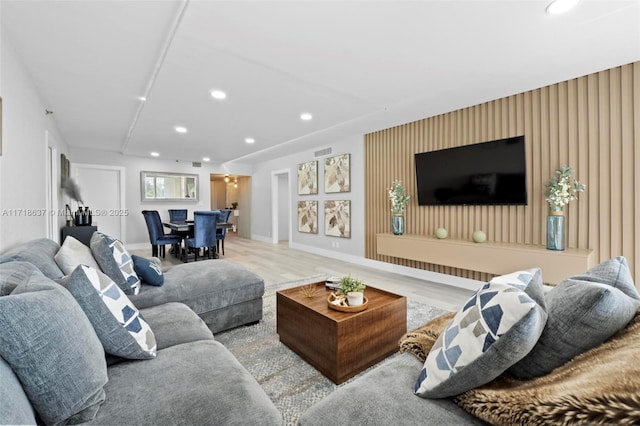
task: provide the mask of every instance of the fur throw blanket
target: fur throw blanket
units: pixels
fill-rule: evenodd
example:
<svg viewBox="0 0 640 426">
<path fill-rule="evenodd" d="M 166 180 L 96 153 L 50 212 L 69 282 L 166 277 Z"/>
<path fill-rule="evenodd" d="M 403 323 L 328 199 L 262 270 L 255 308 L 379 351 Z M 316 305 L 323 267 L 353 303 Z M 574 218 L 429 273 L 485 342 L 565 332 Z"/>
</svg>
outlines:
<svg viewBox="0 0 640 426">
<path fill-rule="evenodd" d="M 545 376 L 527 380 L 519 380 L 505 373 L 490 383 L 471 390 L 455 397 L 454 402 L 473 415 L 494 425 L 640 425 L 640 310 L 627 327 L 602 344 L 583 353 Z M 423 361 L 437 337 L 447 325 L 451 316 L 449 320 L 439 317 L 419 329 L 406 334 L 400 341 L 401 352 L 411 352 Z"/>
<path fill-rule="evenodd" d="M 406 352 L 411 353 L 423 362 L 425 361 L 430 350 L 441 333 L 457 313 L 455 312 L 450 312 L 435 318 L 423 326 L 405 334 L 399 341 L 400 352 Z"/>
</svg>

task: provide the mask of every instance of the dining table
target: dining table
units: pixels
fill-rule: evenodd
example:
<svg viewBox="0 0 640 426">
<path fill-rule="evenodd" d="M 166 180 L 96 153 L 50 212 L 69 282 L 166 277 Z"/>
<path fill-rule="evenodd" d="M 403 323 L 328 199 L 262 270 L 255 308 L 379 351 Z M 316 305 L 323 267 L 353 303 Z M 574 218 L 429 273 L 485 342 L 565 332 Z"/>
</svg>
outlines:
<svg viewBox="0 0 640 426">
<path fill-rule="evenodd" d="M 189 235 L 193 235 L 194 225 L 194 220 L 187 220 L 185 221 L 162 222 L 164 226 L 170 229 L 170 230 L 182 233 L 188 233 Z M 217 222 L 217 228 L 222 229 L 229 229 L 233 227 L 233 224 L 228 222 Z"/>
<path fill-rule="evenodd" d="M 189 238 L 194 236 L 194 220 L 185 220 L 187 221 L 182 221 L 162 222 L 163 226 L 168 228 L 176 233 L 181 234 L 185 237 Z M 229 229 L 233 227 L 233 224 L 228 222 L 218 222 L 216 226 L 219 229 Z M 214 253 L 214 258 L 218 258 L 219 256 L 217 252 Z"/>
</svg>

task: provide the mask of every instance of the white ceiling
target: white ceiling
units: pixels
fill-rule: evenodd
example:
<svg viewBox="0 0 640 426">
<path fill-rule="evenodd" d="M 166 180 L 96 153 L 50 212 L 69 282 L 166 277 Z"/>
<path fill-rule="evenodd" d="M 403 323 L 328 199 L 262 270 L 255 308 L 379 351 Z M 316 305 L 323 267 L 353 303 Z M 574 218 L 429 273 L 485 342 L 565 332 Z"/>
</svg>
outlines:
<svg viewBox="0 0 640 426">
<path fill-rule="evenodd" d="M 575 9 L 564 15 L 545 14 L 546 1 L 207 1 L 203 0 L 77 1 L 0 0 L 2 28 L 39 89 L 65 140 L 72 147 L 90 148 L 148 157 L 151 151 L 158 151 L 163 159 L 199 161 L 206 155 L 218 164 L 235 161 L 250 164 L 313 147 L 328 145 L 346 135 L 367 133 L 640 60 L 640 1 L 582 0 Z M 215 101 L 208 93 L 216 87 L 229 95 L 224 101 Z M 314 114 L 314 120 L 305 123 L 298 118 L 303 110 Z M 182 136 L 172 129 L 179 124 L 190 130 Z M 251 136 L 257 141 L 250 146 L 243 140 Z M 136 98 L 147 94 L 146 103 Z"/>
</svg>

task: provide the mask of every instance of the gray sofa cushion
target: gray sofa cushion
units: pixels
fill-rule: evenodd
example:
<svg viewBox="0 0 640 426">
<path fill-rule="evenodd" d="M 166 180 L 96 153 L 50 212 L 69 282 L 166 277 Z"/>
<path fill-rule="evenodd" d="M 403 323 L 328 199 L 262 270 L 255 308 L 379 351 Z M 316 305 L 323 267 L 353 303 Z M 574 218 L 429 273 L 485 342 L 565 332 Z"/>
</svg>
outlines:
<svg viewBox="0 0 640 426">
<path fill-rule="evenodd" d="M 140 280 L 134 269 L 133 260 L 122 242 L 99 232 L 94 232 L 90 241 L 91 252 L 103 272 L 115 282 L 126 295 L 134 295 L 139 293 L 141 285 Z"/>
<path fill-rule="evenodd" d="M 122 362 L 109 367 L 109 381 L 105 387 L 106 400 L 91 424 L 102 425 L 174 425 L 179 424 L 202 425 L 282 425 L 282 417 L 269 398 L 256 381 L 223 345 L 213 340 L 203 340 L 174 346 L 158 351 L 157 358 L 151 360 Z"/>
<path fill-rule="evenodd" d="M 530 378 L 544 375 L 585 351 L 598 345 L 626 326 L 633 317 L 640 306 L 640 296 L 636 289 L 625 257 L 618 257 L 604 262 L 584 273 L 564 280 L 546 295 L 549 317 L 542 335 L 530 353 L 508 371 L 522 378 Z"/>
<path fill-rule="evenodd" d="M 153 331 L 137 309 L 120 288 L 107 276 L 94 268 L 84 265 L 79 265 L 71 274 L 61 280 L 61 284 L 67 288 L 78 302 L 91 322 L 106 352 L 110 354 L 129 359 L 150 359 L 156 357 L 156 341 Z"/>
<path fill-rule="evenodd" d="M 40 276 L 42 275 L 41 271 L 32 264 L 27 262 L 16 261 L 0 264 L 0 296 L 9 295 L 19 284 L 28 280 L 33 274 Z"/>
<path fill-rule="evenodd" d="M 19 380 L 14 373 L 9 365 L 0 356 L 0 424 L 5 425 L 13 425 L 36 424 L 35 414 L 26 394 L 25 393 Z"/>
<path fill-rule="evenodd" d="M 29 241 L 18 246 L 8 251 L 0 256 L 0 264 L 13 261 L 23 261 L 31 263 L 37 267 L 45 276 L 52 279 L 61 278 L 64 274 L 55 262 L 54 257 L 60 248 L 59 244 L 49 239 L 44 238 Z"/>
<path fill-rule="evenodd" d="M 154 332 L 156 339 L 158 351 L 168 347 L 200 340 L 213 340 L 214 336 L 203 320 L 184 304 L 180 303 L 169 303 L 160 305 L 139 310 Z"/>
<path fill-rule="evenodd" d="M 350 425 L 436 425 L 440 426 L 465 424 L 472 425 L 481 425 L 485 423 L 462 410 L 448 399 L 424 399 L 414 395 L 413 392 L 416 378 L 422 366 L 421 362 L 411 354 L 405 353 L 388 360 L 351 382 L 345 385 L 308 409 L 299 419 L 299 424 L 303 426 Z"/>
<path fill-rule="evenodd" d="M 26 282 L 19 284 L 11 295 L 0 297 L 0 355 L 9 363 L 21 382 L 26 394 L 42 420 L 47 424 L 71 423 L 91 420 L 104 400 L 104 386 L 107 381 L 107 369 L 103 350 L 92 326 L 73 296 L 64 288 L 41 275 L 34 274 Z"/>
<path fill-rule="evenodd" d="M 139 308 L 143 308 L 169 302 L 183 302 L 198 314 L 238 304 L 242 302 L 261 298 L 264 293 L 264 282 L 262 278 L 245 268 L 228 261 L 217 259 L 177 265 L 164 272 L 164 285 L 160 287 L 146 286 L 142 287 L 140 294 L 129 296 L 133 303 Z"/>
</svg>

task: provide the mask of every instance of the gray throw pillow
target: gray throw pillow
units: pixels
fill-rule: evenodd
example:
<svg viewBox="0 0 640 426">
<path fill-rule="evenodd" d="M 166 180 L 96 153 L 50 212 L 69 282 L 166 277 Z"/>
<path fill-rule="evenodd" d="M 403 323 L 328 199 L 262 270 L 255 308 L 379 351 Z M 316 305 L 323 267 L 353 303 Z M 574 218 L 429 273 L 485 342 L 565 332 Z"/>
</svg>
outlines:
<svg viewBox="0 0 640 426">
<path fill-rule="evenodd" d="M 79 265 L 69 276 L 62 279 L 61 284 L 67 288 L 79 303 L 93 326 L 106 352 L 110 354 L 129 359 L 150 359 L 156 357 L 156 340 L 153 332 L 138 310 L 120 288 L 107 276 L 94 268 L 84 265 Z"/>
<path fill-rule="evenodd" d="M 547 293 L 548 321 L 540 338 L 531 352 L 508 371 L 521 378 L 532 378 L 547 374 L 583 352 L 600 344 L 626 326 L 633 317 L 640 306 L 640 296 L 636 289 L 625 257 L 617 257 L 604 262 L 584 273 L 564 280 L 557 286 Z"/>
<path fill-rule="evenodd" d="M 494 278 L 471 297 L 439 336 L 428 355 L 415 386 L 415 394 L 425 398 L 442 398 L 454 396 L 493 380 L 526 355 L 533 347 L 542 332 L 547 318 L 540 269 L 526 270 Z"/>
<path fill-rule="evenodd" d="M 29 262 L 35 266 L 47 277 L 51 279 L 61 278 L 64 274 L 55 262 L 54 257 L 60 247 L 59 243 L 47 238 L 39 238 L 23 243 L 12 249 L 4 253 L 0 254 L 0 264 L 3 264 L 15 261 Z"/>
<path fill-rule="evenodd" d="M 33 274 L 28 280 L 18 285 L 11 295 L 0 297 L 0 354 L 11 366 L 35 410 L 45 424 L 67 424 L 80 423 L 92 420 L 105 398 L 104 386 L 108 379 L 104 352 L 95 331 L 79 305 L 66 289 L 40 274 Z"/>
<path fill-rule="evenodd" d="M 94 232 L 90 241 L 90 246 L 92 254 L 103 272 L 115 282 L 125 294 L 131 295 L 135 295 L 139 293 L 141 285 L 140 280 L 134 269 L 134 265 L 131 256 L 125 248 L 122 242 L 99 232 Z"/>
</svg>

